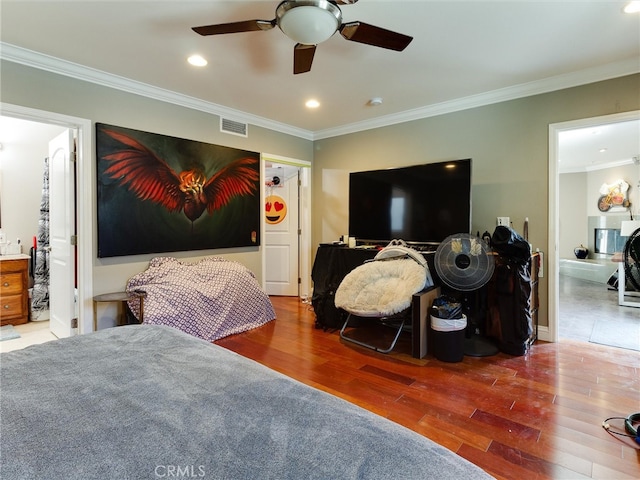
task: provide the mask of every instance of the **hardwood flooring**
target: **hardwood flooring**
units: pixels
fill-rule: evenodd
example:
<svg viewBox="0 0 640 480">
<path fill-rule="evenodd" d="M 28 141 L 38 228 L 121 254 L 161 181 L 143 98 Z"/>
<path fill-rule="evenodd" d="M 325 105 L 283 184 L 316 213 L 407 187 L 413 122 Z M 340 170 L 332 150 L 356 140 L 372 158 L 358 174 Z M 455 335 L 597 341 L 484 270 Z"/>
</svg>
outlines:
<svg viewBox="0 0 640 480">
<path fill-rule="evenodd" d="M 569 340 L 553 343 L 537 342 L 526 356 L 514 357 L 502 353 L 489 357 L 464 357 L 463 362 L 449 363 L 439 361 L 429 355 L 420 361 L 411 357 L 409 343 L 403 339 L 391 354 L 385 355 L 341 341 L 337 331 L 325 331 L 313 328 L 315 316 L 310 306 L 290 297 L 271 297 L 277 313 L 277 320 L 254 330 L 222 339 L 216 343 L 309 385 L 331 393 L 403 425 L 448 448 L 481 467 L 498 479 L 571 479 L 594 478 L 611 480 L 640 478 L 640 446 L 630 439 L 608 434 L 601 425 L 605 418 L 640 412 L 640 356 L 638 352 Z M 622 420 L 610 420 L 613 429 L 623 429 Z"/>
</svg>

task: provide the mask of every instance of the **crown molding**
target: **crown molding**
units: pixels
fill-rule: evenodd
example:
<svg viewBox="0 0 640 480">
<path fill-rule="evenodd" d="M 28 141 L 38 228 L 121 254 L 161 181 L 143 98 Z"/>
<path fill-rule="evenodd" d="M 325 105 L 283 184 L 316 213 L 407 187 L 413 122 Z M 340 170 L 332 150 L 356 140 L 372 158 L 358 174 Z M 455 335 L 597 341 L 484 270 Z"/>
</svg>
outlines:
<svg viewBox="0 0 640 480">
<path fill-rule="evenodd" d="M 560 168 L 558 168 L 558 174 L 579 173 L 588 173 L 605 169 L 625 166 L 627 165 L 631 165 L 634 163 L 633 159 L 626 159 L 622 160 L 600 164 L 592 165 L 581 167 L 576 167 L 563 169 L 560 162 Z"/>
<path fill-rule="evenodd" d="M 635 57 L 626 60 L 531 82 L 431 105 L 373 119 L 315 132 L 314 140 L 333 137 L 357 132 L 441 115 L 502 102 L 550 92 L 615 78 L 638 73 L 640 72 L 640 61 Z"/>
<path fill-rule="evenodd" d="M 231 119 L 309 140 L 313 140 L 313 132 L 230 108 L 193 97 L 157 87 L 99 70 L 88 67 L 3 42 L 0 42 L 0 58 L 15 63 L 111 88 L 215 115 Z"/>
<path fill-rule="evenodd" d="M 131 93 L 242 122 L 312 141 L 383 127 L 507 101 L 638 73 L 640 72 L 640 62 L 635 58 L 527 83 L 413 109 L 364 121 L 313 132 L 230 108 L 119 76 L 6 43 L 0 41 L 0 59 Z"/>
</svg>

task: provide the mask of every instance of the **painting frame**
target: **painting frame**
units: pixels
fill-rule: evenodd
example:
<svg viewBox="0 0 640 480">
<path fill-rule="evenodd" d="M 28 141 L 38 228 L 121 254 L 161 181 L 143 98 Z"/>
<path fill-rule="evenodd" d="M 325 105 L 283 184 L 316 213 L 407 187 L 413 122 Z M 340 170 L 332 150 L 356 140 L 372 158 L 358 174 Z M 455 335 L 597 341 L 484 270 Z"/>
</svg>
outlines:
<svg viewBox="0 0 640 480">
<path fill-rule="evenodd" d="M 147 254 L 249 247 L 258 247 L 260 243 L 260 228 L 263 212 L 260 196 L 260 153 L 102 123 L 96 123 L 97 201 L 97 257 L 102 258 Z"/>
</svg>

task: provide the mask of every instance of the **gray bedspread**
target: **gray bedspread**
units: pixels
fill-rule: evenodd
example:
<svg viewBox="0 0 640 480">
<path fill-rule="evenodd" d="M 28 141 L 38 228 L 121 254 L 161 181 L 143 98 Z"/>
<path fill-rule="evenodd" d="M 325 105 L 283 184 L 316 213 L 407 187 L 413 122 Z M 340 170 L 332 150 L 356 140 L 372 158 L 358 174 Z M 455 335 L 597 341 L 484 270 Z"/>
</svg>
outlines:
<svg viewBox="0 0 640 480">
<path fill-rule="evenodd" d="M 405 428 L 336 397 L 300 383 L 230 351 L 166 326 L 138 325 L 105 329 L 96 333 L 55 341 L 0 355 L 0 454 L 2 479 L 153 479 L 157 478 L 262 479 L 464 479 L 490 478 L 485 472 L 450 451 Z"/>
</svg>

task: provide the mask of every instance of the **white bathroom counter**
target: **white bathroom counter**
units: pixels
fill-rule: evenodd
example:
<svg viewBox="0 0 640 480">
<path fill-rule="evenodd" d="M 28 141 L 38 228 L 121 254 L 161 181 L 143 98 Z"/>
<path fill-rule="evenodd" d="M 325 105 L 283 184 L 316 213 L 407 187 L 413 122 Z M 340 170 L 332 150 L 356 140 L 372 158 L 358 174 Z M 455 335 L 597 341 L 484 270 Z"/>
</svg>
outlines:
<svg viewBox="0 0 640 480">
<path fill-rule="evenodd" d="M 5 260 L 12 260 L 29 259 L 30 257 L 29 255 L 20 253 L 22 254 L 16 254 L 0 255 L 0 261 Z"/>
</svg>

